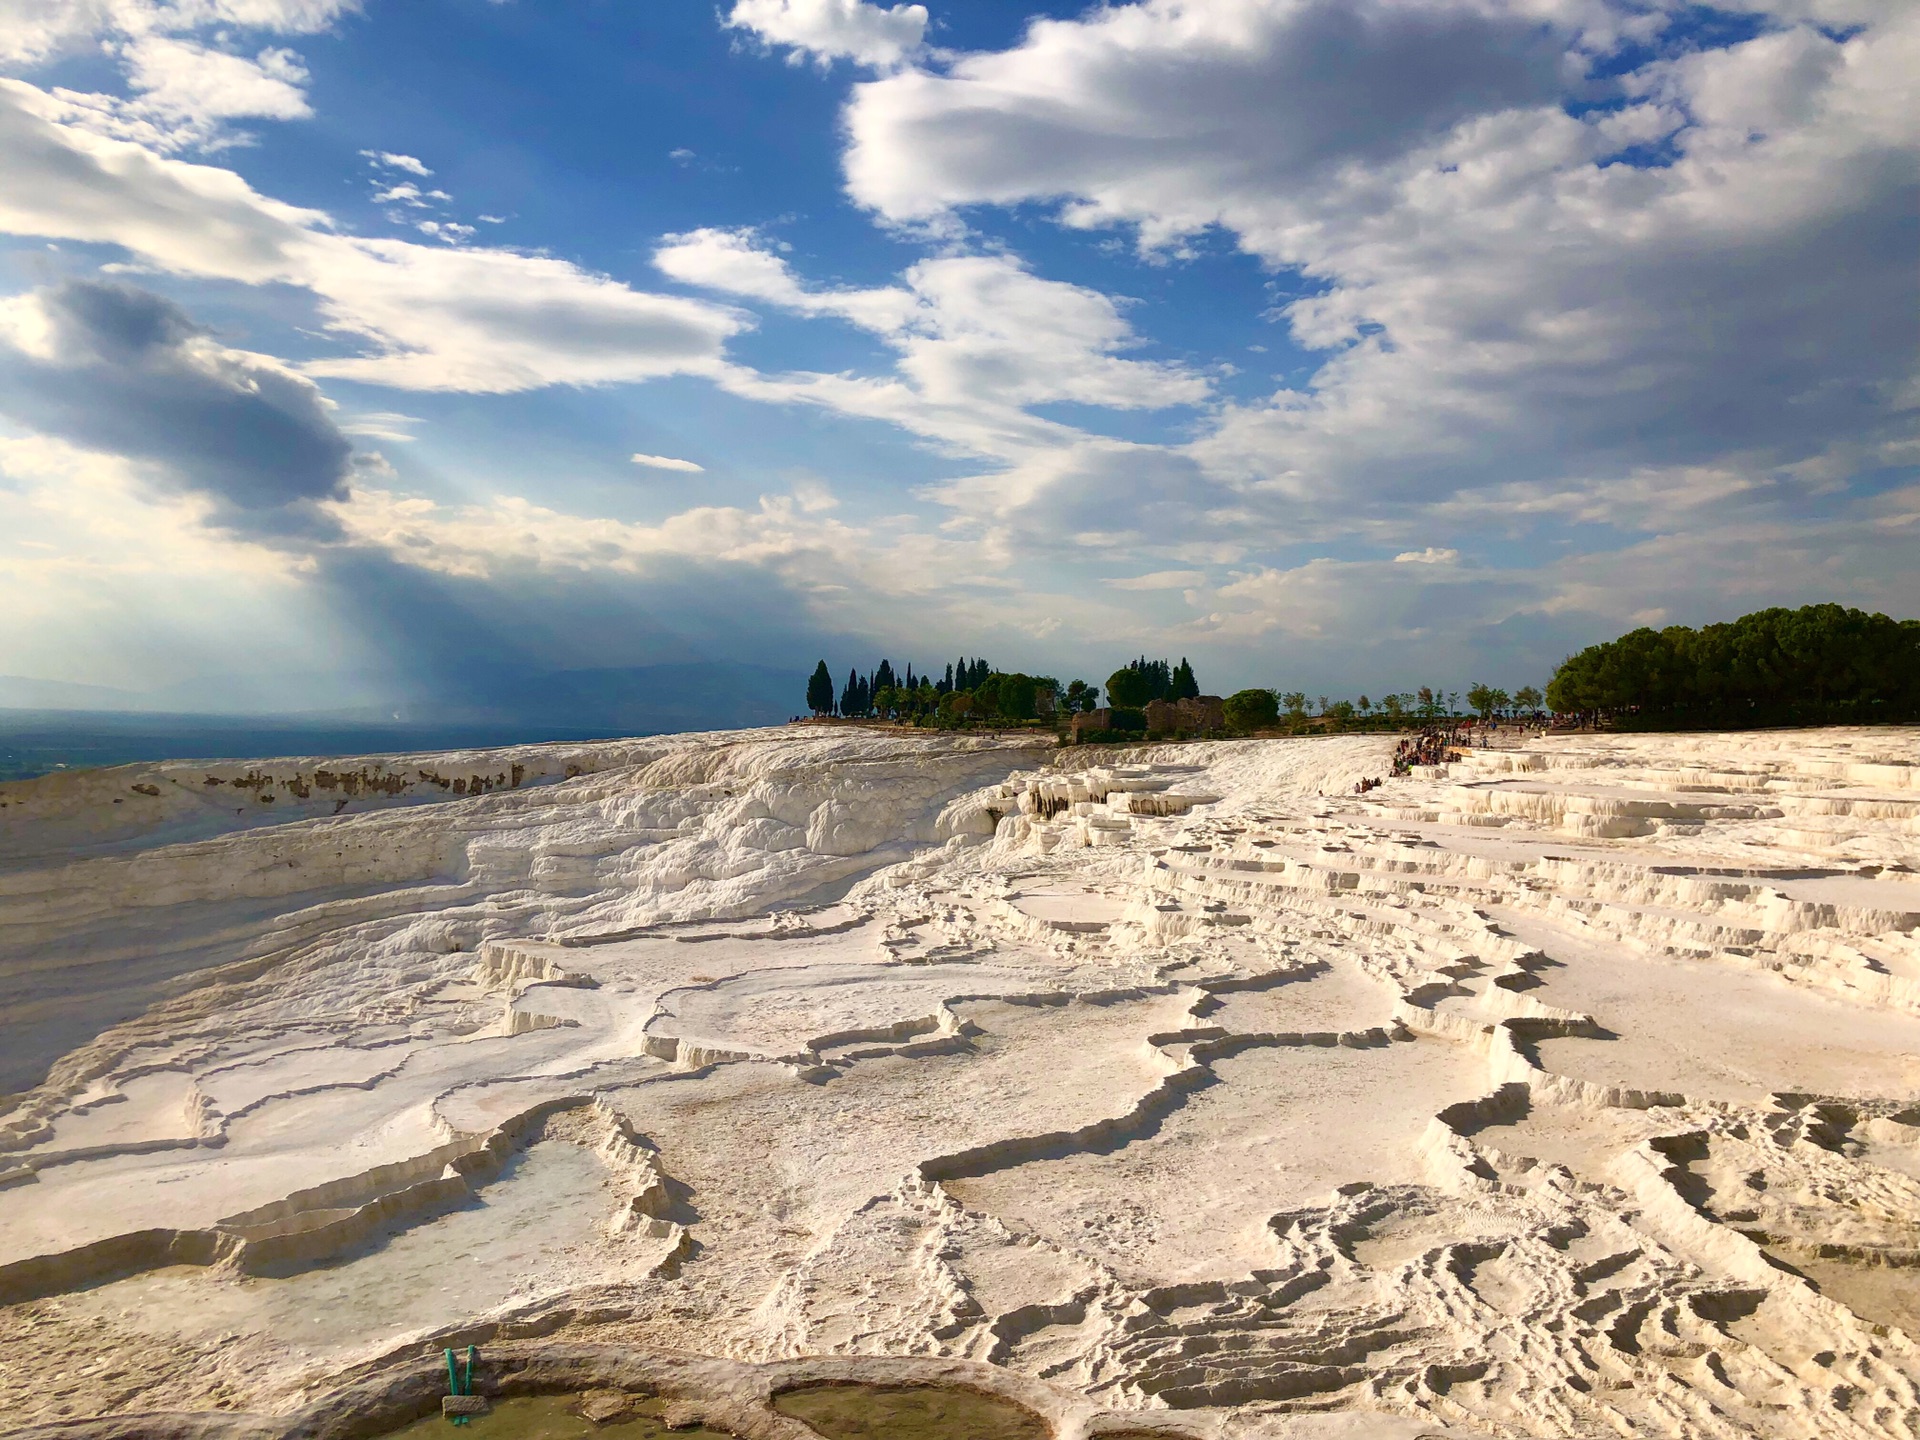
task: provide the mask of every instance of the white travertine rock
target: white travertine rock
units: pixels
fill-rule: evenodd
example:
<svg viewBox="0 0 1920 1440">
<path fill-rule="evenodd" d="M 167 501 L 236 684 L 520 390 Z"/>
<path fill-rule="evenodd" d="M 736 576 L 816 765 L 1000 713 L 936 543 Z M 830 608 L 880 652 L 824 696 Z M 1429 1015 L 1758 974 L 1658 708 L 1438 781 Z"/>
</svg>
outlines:
<svg viewBox="0 0 1920 1440">
<path fill-rule="evenodd" d="M 1142 1429 L 1184 1437 L 1383 1435 L 1904 1437 L 1920 1421 L 1920 731 L 1885 729 L 1727 735 L 1526 737 L 1355 795 L 1355 781 L 1388 773 L 1391 740 L 1357 737 L 1053 751 L 1050 740 L 805 727 L 453 755 L 142 766 L 0 787 L 0 1136 L 0 1358 L 6 1423 L 213 1406 L 282 1413 L 353 1367 L 403 1348 L 541 1336 L 768 1361 L 828 1353 L 998 1365 L 1057 1396 L 1073 1434 Z"/>
</svg>

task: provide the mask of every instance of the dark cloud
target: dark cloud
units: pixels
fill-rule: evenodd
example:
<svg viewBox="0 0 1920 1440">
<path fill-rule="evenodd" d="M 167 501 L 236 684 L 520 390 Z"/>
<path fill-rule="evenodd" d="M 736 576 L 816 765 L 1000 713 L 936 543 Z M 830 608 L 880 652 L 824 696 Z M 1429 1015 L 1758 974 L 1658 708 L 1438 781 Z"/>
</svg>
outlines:
<svg viewBox="0 0 1920 1440">
<path fill-rule="evenodd" d="M 269 358 L 221 347 L 177 303 L 127 284 L 74 280 L 37 292 L 28 301 L 45 321 L 45 339 L 28 350 L 0 347 L 0 413 L 37 431 L 156 466 L 174 488 L 215 498 L 219 523 L 246 533 L 313 536 L 332 533 L 331 521 L 312 507 L 315 501 L 342 497 L 352 465 L 352 449 L 314 384 Z"/>
</svg>

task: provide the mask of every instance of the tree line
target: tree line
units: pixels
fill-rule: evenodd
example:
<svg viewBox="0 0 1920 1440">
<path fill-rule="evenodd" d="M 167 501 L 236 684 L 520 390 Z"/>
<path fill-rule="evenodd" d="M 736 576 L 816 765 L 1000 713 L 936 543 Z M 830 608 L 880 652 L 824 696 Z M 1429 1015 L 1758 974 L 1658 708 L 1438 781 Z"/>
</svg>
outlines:
<svg viewBox="0 0 1920 1440">
<path fill-rule="evenodd" d="M 1586 648 L 1562 662 L 1547 688 L 1547 701 L 1556 712 L 1581 714 L 1636 728 L 1739 728 L 1756 725 L 1893 722 L 1920 719 L 1920 620 L 1901 620 L 1833 604 L 1759 610 L 1727 623 L 1700 627 L 1639 628 L 1614 640 Z"/>
<path fill-rule="evenodd" d="M 1063 688 L 1054 677 L 999 671 L 982 657 L 960 657 L 936 677 L 927 671 L 916 675 L 911 664 L 899 672 L 884 658 L 866 675 L 854 667 L 838 689 L 825 661 L 820 661 L 807 684 L 807 708 L 815 717 L 876 718 L 924 725 L 998 721 L 1024 723 L 1062 707 L 1091 709 L 1094 689 L 1078 679 Z"/>
<path fill-rule="evenodd" d="M 878 718 L 919 724 L 1024 723 L 1050 715 L 1058 717 L 1096 710 L 1104 687 L 1113 707 L 1140 708 L 1157 699 L 1197 698 L 1201 692 L 1191 664 L 1184 657 L 1177 663 L 1140 657 L 1110 675 L 1105 686 L 1077 678 L 1063 684 L 1053 676 L 1000 671 L 983 657 L 963 657 L 945 666 L 943 674 L 915 673 L 912 664 L 898 672 L 885 657 L 865 675 L 855 666 L 838 687 L 824 659 L 819 662 L 806 687 L 807 708 L 815 717 Z"/>
<path fill-rule="evenodd" d="M 887 658 L 865 674 L 855 667 L 838 686 L 824 659 L 819 662 L 807 686 L 807 708 L 814 716 L 890 720 L 924 726 L 1061 722 L 1101 707 L 1103 692 L 1115 736 L 1146 733 L 1146 707 L 1156 700 L 1175 702 L 1201 697 L 1200 684 L 1189 660 L 1151 659 L 1142 655 L 1109 675 L 1104 685 L 1075 678 L 1063 685 L 1055 677 L 1001 671 L 981 657 L 961 657 L 938 674 L 896 670 Z M 1225 729 L 1239 733 L 1276 729 L 1302 734 L 1312 730 L 1396 729 L 1460 718 L 1461 694 L 1422 686 L 1416 691 L 1350 700 L 1257 688 L 1238 690 L 1221 702 Z M 1513 693 L 1478 683 L 1467 689 L 1465 700 L 1483 718 L 1539 711 L 1542 694 L 1529 685 Z"/>
</svg>

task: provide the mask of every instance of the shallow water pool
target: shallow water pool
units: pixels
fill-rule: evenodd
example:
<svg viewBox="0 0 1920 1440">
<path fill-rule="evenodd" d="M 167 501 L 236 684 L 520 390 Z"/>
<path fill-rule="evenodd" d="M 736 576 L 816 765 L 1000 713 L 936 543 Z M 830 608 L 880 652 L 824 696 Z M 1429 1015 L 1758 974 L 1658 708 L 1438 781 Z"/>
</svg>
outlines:
<svg viewBox="0 0 1920 1440">
<path fill-rule="evenodd" d="M 843 1385 L 827 1384 L 789 1390 L 774 1396 L 774 1409 L 809 1425 L 827 1440 L 1049 1440 L 1050 1426 L 1036 1414 L 1013 1402 L 966 1388 L 922 1385 Z"/>
<path fill-rule="evenodd" d="M 488 1414 L 469 1418 L 469 1423 L 462 1427 L 435 1413 L 389 1436 L 389 1440 L 524 1440 L 579 1440 L 602 1434 L 616 1440 L 734 1440 L 728 1434 L 701 1427 L 673 1430 L 664 1425 L 657 1414 L 643 1413 L 626 1420 L 597 1425 L 574 1412 L 579 1395 L 560 1395 L 514 1398 L 496 1402 Z"/>
</svg>

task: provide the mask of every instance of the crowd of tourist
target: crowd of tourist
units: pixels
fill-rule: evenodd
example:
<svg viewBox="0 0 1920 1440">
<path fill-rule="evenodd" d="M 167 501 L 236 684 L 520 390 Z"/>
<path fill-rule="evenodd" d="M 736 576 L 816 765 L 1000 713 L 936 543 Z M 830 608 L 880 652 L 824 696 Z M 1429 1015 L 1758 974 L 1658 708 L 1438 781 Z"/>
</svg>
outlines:
<svg viewBox="0 0 1920 1440">
<path fill-rule="evenodd" d="M 1458 748 L 1462 744 L 1459 727 L 1444 729 L 1428 727 L 1415 736 L 1403 737 L 1397 748 L 1392 772 L 1396 777 L 1408 775 L 1413 767 L 1443 764 L 1452 759 L 1459 759 Z"/>
</svg>

